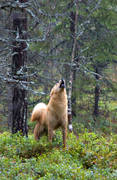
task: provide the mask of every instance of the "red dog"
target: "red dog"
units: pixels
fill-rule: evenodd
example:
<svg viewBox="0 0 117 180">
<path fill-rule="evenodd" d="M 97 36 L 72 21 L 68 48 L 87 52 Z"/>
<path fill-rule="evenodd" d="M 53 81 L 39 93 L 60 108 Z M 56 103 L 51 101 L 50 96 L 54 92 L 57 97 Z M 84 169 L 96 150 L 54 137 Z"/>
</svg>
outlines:
<svg viewBox="0 0 117 180">
<path fill-rule="evenodd" d="M 44 104 L 45 103 L 40 103 L 35 106 L 32 113 L 31 120 L 32 121 L 37 121 L 37 123 L 34 130 L 34 136 L 36 140 L 38 140 L 41 134 L 46 130 L 48 131 L 48 137 L 50 142 L 52 142 L 53 132 L 56 129 L 60 127 L 62 128 L 63 138 L 63 143 L 65 148 L 66 144 L 67 128 L 68 119 L 67 108 L 68 105 L 67 102 L 67 96 L 66 91 L 65 84 L 64 80 L 60 80 L 52 89 L 50 95 L 50 99 L 48 105 Z"/>
</svg>

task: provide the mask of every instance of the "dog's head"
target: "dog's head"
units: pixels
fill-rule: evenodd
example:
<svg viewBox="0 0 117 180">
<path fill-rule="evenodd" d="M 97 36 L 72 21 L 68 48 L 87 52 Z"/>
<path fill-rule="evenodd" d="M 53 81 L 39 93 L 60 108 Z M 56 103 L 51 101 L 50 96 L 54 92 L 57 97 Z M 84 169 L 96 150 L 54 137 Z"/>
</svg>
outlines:
<svg viewBox="0 0 117 180">
<path fill-rule="evenodd" d="M 61 79 L 57 84 L 55 84 L 51 91 L 50 96 L 52 96 L 54 94 L 58 94 L 64 91 L 65 89 L 65 80 Z"/>
</svg>

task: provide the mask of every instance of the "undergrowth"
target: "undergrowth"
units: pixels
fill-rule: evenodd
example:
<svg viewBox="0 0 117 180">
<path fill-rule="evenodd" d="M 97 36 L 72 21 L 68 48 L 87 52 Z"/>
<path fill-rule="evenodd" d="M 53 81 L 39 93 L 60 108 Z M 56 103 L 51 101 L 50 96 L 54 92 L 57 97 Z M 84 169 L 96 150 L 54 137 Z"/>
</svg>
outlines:
<svg viewBox="0 0 117 180">
<path fill-rule="evenodd" d="M 84 180 L 107 179 L 111 180 L 117 179 L 117 135 L 112 134 L 108 137 L 105 137 L 98 133 L 88 132 L 88 130 L 83 128 L 83 126 L 79 125 L 79 132 L 77 137 L 72 133 L 68 134 L 67 142 L 67 146 L 65 150 L 63 149 L 61 132 L 60 130 L 56 132 L 56 136 L 53 141 L 52 145 L 48 143 L 47 137 L 43 136 L 37 143 L 31 133 L 28 138 L 20 136 L 20 133 L 13 135 L 12 136 L 9 132 L 5 132 L 0 135 L 0 179 L 3 180 L 9 179 L 7 180 L 38 180 L 36 179 L 45 180 L 65 179 L 76 180 Z"/>
</svg>

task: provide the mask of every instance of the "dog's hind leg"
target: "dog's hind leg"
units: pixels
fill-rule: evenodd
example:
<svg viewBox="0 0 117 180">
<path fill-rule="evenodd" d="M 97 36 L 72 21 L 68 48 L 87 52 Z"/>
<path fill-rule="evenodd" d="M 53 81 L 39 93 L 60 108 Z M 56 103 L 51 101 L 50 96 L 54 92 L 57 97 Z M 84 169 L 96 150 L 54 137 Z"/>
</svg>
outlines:
<svg viewBox="0 0 117 180">
<path fill-rule="evenodd" d="M 44 127 L 41 125 L 40 124 L 38 121 L 34 129 L 34 136 L 35 140 L 38 140 L 40 136 L 43 132 L 44 131 Z"/>
<path fill-rule="evenodd" d="M 39 126 L 40 126 L 39 122 L 35 125 L 34 132 L 34 136 L 35 140 L 38 140 L 39 138 Z"/>
</svg>

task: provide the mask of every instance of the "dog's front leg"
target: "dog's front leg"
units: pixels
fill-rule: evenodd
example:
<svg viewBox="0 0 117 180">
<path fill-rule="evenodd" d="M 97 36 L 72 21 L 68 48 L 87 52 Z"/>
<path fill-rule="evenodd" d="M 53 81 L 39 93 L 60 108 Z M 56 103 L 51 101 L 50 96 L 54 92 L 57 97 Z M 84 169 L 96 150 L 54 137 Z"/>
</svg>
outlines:
<svg viewBox="0 0 117 180">
<path fill-rule="evenodd" d="M 51 127 L 49 125 L 48 128 L 48 139 L 50 143 L 52 143 L 53 131 Z"/>
<path fill-rule="evenodd" d="M 66 126 L 62 128 L 63 136 L 63 141 L 64 149 L 66 147 L 66 143 L 67 131 L 67 127 Z"/>
</svg>

